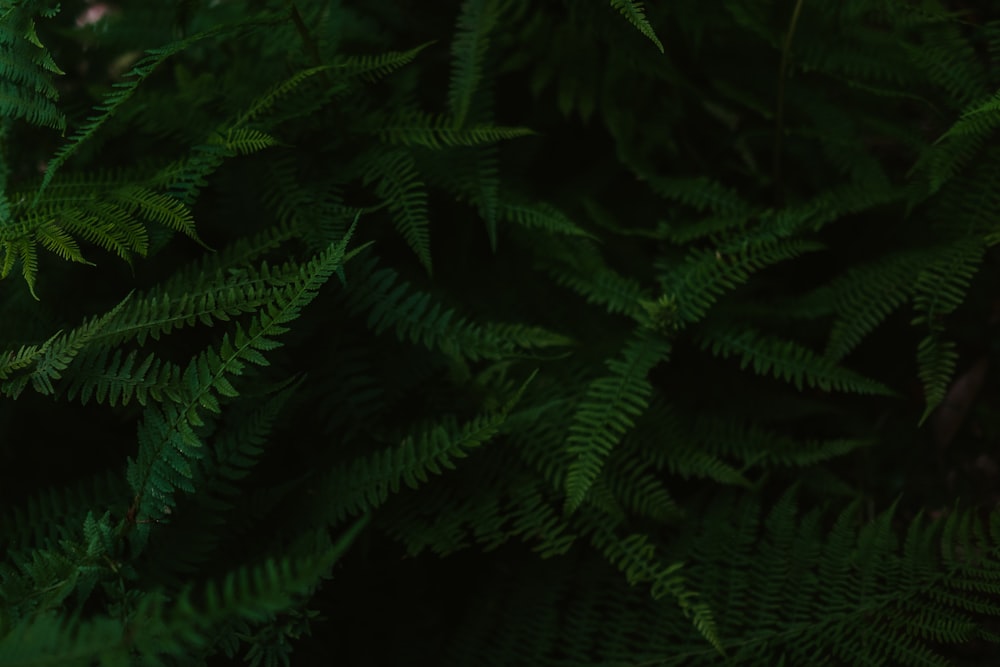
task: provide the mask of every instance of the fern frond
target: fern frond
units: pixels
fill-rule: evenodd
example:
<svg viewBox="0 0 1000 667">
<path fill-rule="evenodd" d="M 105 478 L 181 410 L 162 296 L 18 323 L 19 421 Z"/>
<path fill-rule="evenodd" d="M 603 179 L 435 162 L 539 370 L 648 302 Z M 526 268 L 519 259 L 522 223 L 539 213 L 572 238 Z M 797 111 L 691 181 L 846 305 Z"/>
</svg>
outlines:
<svg viewBox="0 0 1000 667">
<path fill-rule="evenodd" d="M 835 303 L 836 319 L 831 327 L 824 355 L 835 360 L 841 360 L 854 349 L 866 335 L 880 325 L 891 312 L 900 306 L 912 295 L 916 278 L 921 267 L 926 266 L 927 252 L 922 251 L 906 251 L 887 256 L 874 263 L 855 266 L 837 278 L 829 288 Z"/>
<path fill-rule="evenodd" d="M 271 111 L 278 102 L 298 89 L 305 82 L 315 75 L 328 71 L 335 67 L 334 65 L 323 65 L 299 71 L 284 81 L 276 85 L 253 101 L 247 109 L 239 114 L 232 124 L 233 129 L 245 128 L 249 124 Z"/>
<path fill-rule="evenodd" d="M 87 183 L 87 179 L 81 179 L 70 187 L 62 189 L 58 196 L 40 198 L 35 207 L 14 211 L 17 223 L 0 226 L 0 254 L 4 261 L 0 277 L 6 277 L 19 260 L 25 280 L 34 295 L 37 272 L 37 244 L 68 260 L 86 263 L 75 237 L 79 237 L 115 254 L 126 261 L 131 261 L 133 253 L 144 257 L 150 245 L 144 219 L 183 233 L 200 243 L 189 208 L 178 199 L 137 184 L 117 184 L 97 194 L 75 196 L 74 191 Z"/>
<path fill-rule="evenodd" d="M 679 418 L 676 408 L 666 403 L 662 396 L 654 396 L 650 407 L 637 423 L 635 429 L 623 441 L 622 455 L 634 452 L 635 459 L 649 462 L 657 472 L 667 471 L 684 479 L 697 479 L 712 480 L 724 485 L 732 485 L 749 488 L 751 483 L 734 465 L 726 460 L 734 453 L 725 446 L 714 446 L 712 434 L 705 429 L 693 429 Z M 731 445 L 735 440 L 722 437 L 723 445 Z M 643 446 L 650 442 L 662 442 L 661 446 L 653 447 Z"/>
<path fill-rule="evenodd" d="M 925 148 L 910 173 L 924 173 L 928 179 L 930 192 L 934 193 L 938 191 L 957 174 L 979 153 L 988 145 L 990 139 L 1000 125 L 1000 93 L 996 93 L 990 98 L 984 101 L 971 104 L 964 110 L 959 118 L 931 145 Z"/>
<path fill-rule="evenodd" d="M 484 62 L 490 41 L 490 34 L 496 26 L 499 17 L 500 9 L 498 0 L 465 0 L 461 8 L 452 45 L 452 72 L 448 94 L 448 108 L 458 128 L 464 126 L 472 106 L 473 99 L 483 75 Z"/>
<path fill-rule="evenodd" d="M 287 610 L 302 599 L 311 596 L 325 579 L 330 579 L 332 568 L 367 526 L 367 516 L 353 523 L 334 543 L 324 530 L 304 537 L 291 546 L 290 555 L 269 559 L 257 566 L 241 568 L 203 587 L 188 586 L 175 599 L 170 601 L 163 595 L 150 595 L 137 610 L 125 635 L 129 643 L 138 653 L 152 657 L 166 655 L 182 658 L 189 656 L 193 649 L 208 649 L 217 641 L 221 623 L 237 619 L 258 622 L 265 621 L 273 614 Z"/>
<path fill-rule="evenodd" d="M 387 76 L 402 67 L 412 62 L 423 50 L 436 43 L 436 40 L 432 40 L 406 51 L 393 51 L 376 55 L 362 56 L 340 56 L 333 59 L 331 66 L 338 77 L 358 77 L 367 82 L 372 83 Z"/>
<path fill-rule="evenodd" d="M 457 313 L 455 309 L 445 307 L 434 299 L 431 293 L 416 290 L 406 283 L 399 281 L 398 274 L 391 269 L 381 269 L 357 278 L 348 294 L 353 297 L 349 306 L 353 312 L 369 308 L 368 327 L 378 335 L 391 327 L 395 329 L 397 338 L 432 349 L 440 350 L 448 355 L 475 361 L 479 359 L 501 359 L 514 356 L 523 351 L 569 345 L 570 339 L 540 328 L 514 324 L 482 324 L 471 322 Z"/>
<path fill-rule="evenodd" d="M 391 493 L 397 493 L 403 484 L 414 490 L 428 481 L 430 474 L 439 475 L 446 469 L 455 469 L 455 459 L 468 456 L 467 450 L 482 446 L 498 434 L 503 423 L 535 375 L 535 371 L 501 409 L 492 414 L 482 415 L 461 426 L 449 420 L 433 425 L 414 436 L 407 436 L 400 445 L 379 451 L 369 457 L 360 458 L 325 475 L 321 485 L 325 499 L 322 506 L 332 522 L 339 522 L 349 516 L 368 512 L 382 505 Z"/>
<path fill-rule="evenodd" d="M 650 181 L 651 189 L 658 195 L 666 199 L 684 204 L 700 213 L 709 212 L 734 218 L 748 218 L 755 213 L 755 208 L 747 202 L 734 191 L 718 182 L 705 177 L 685 179 L 675 179 L 657 178 Z"/>
<path fill-rule="evenodd" d="M 795 664 L 812 661 L 818 655 L 836 655 L 838 661 L 853 664 L 945 665 L 936 641 L 956 641 L 981 632 L 975 617 L 958 606 L 936 604 L 930 600 L 941 593 L 965 595 L 980 599 L 996 586 L 1000 573 L 993 556 L 973 564 L 951 549 L 959 544 L 964 554 L 978 542 L 975 538 L 950 536 L 945 522 L 912 524 L 901 553 L 893 528 L 894 508 L 877 516 L 873 522 L 860 521 L 857 503 L 845 508 L 828 531 L 823 529 L 822 512 L 816 511 L 797 517 L 793 490 L 781 498 L 764 519 L 760 536 L 754 516 L 761 511 L 756 501 L 732 498 L 709 508 L 699 534 L 690 544 L 691 564 L 685 569 L 691 586 L 699 589 L 710 608 L 744 609 L 740 619 L 720 615 L 719 632 L 728 655 L 735 663 L 778 664 L 781 656 Z M 735 560 L 748 563 L 735 576 L 717 568 Z M 966 589 L 966 579 L 972 571 L 985 575 Z M 950 565 L 941 570 L 937 566 L 938 558 Z M 705 658 L 687 664 L 709 664 Z M 676 658 L 668 664 L 684 664 Z"/>
<path fill-rule="evenodd" d="M 821 244 L 807 240 L 774 238 L 766 233 L 756 238 L 749 237 L 745 244 L 733 243 L 716 250 L 695 250 L 689 253 L 681 265 L 669 268 L 660 280 L 665 285 L 665 294 L 673 296 L 678 304 L 677 322 L 694 323 L 703 318 L 714 303 L 727 291 L 748 280 L 751 274 L 770 265 L 797 257 L 806 252 L 814 251 L 824 248 Z"/>
<path fill-rule="evenodd" d="M 650 300 L 650 292 L 631 276 L 623 275 L 606 263 L 594 244 L 585 239 L 560 239 L 551 238 L 549 243 L 536 243 L 540 250 L 538 260 L 546 269 L 556 283 L 572 290 L 583 296 L 588 303 L 601 304 L 609 314 L 623 313 L 640 323 L 646 320 L 646 311 L 642 304 Z"/>
<path fill-rule="evenodd" d="M 536 134 L 531 129 L 522 127 L 510 127 L 479 124 L 475 125 L 459 124 L 456 119 L 445 115 L 431 114 L 408 110 L 383 119 L 374 119 L 372 128 L 381 140 L 391 144 L 407 146 L 421 146 L 436 150 L 448 147 L 485 145 Z"/>
<path fill-rule="evenodd" d="M 793 384 L 800 392 L 804 386 L 818 388 L 824 391 L 840 391 L 852 393 L 890 396 L 896 393 L 882 384 L 839 366 L 832 361 L 793 341 L 783 339 L 748 328 L 737 330 L 715 329 L 708 331 L 700 343 L 702 349 L 710 349 L 713 355 L 728 358 L 734 355 L 740 355 L 740 369 L 751 367 L 755 373 L 774 377 Z"/>
<path fill-rule="evenodd" d="M 614 358 L 607 361 L 611 375 L 592 381 L 588 386 L 584 397 L 573 418 L 566 443 L 567 451 L 573 458 L 566 479 L 566 511 L 571 512 L 579 508 L 601 471 L 608 456 L 621 439 L 632 427 L 648 406 L 653 389 L 647 376 L 650 370 L 670 353 L 671 346 L 667 341 L 649 332 L 644 332 L 632 337 L 625 346 L 620 359 Z"/>
<path fill-rule="evenodd" d="M 260 130 L 242 127 L 229 128 L 224 134 L 218 133 L 209 141 L 216 141 L 233 153 L 239 155 L 248 155 L 280 144 L 279 140 L 267 133 Z"/>
<path fill-rule="evenodd" d="M 204 410 L 215 413 L 221 412 L 220 397 L 230 398 L 239 394 L 227 376 L 242 374 L 248 363 L 261 366 L 269 364 L 263 354 L 281 345 L 273 338 L 289 330 L 285 325 L 297 318 L 302 308 L 314 298 L 322 285 L 355 251 L 344 253 L 350 235 L 302 267 L 298 279 L 291 281 L 264 307 L 247 328 L 237 325 L 233 335 L 226 334 L 218 350 L 211 348 L 191 361 L 182 376 L 183 397 L 181 401 L 160 406 L 152 405 L 146 408 L 138 433 L 139 451 L 135 460 L 129 459 L 127 478 L 135 494 L 132 510 L 144 520 L 159 520 L 171 513 L 176 504 L 175 491 L 194 492 L 192 481 L 197 463 L 204 455 L 203 443 L 195 430 L 204 423 L 199 413 Z M 148 534 L 148 524 L 141 524 L 138 539 L 141 544 Z"/>
<path fill-rule="evenodd" d="M 219 168 L 228 156 L 232 156 L 232 151 L 220 143 L 207 143 L 193 147 L 188 155 L 164 167 L 152 182 L 152 184 L 164 188 L 169 195 L 189 206 L 193 204 L 199 192 L 208 184 L 207 178 Z"/>
<path fill-rule="evenodd" d="M 157 223 L 175 231 L 181 232 L 193 239 L 198 240 L 193 218 L 189 209 L 180 201 L 166 194 L 154 192 L 146 188 L 133 186 L 116 189 L 111 195 L 110 199 L 115 205 L 120 206 L 129 213 Z"/>
<path fill-rule="evenodd" d="M 0 385 L 0 392 L 16 398 L 30 381 L 37 393 L 51 394 L 55 391 L 52 381 L 60 378 L 62 373 L 82 349 L 101 333 L 103 328 L 113 321 L 128 300 L 127 297 L 113 309 L 101 317 L 96 317 L 65 335 L 57 333 L 36 350 L 22 348 L 18 355 L 8 355 L 12 363 L 4 370 L 0 370 L 0 377 L 7 376 Z M 30 372 L 10 377 L 10 372 L 15 369 L 19 370 L 33 366 Z M 30 364 L 26 363 L 30 357 Z"/>
<path fill-rule="evenodd" d="M 603 554 L 607 560 L 623 573 L 630 585 L 648 584 L 653 598 L 671 597 L 698 632 L 719 654 L 725 654 L 718 627 L 711 609 L 689 585 L 687 579 L 681 572 L 685 565 L 682 561 L 665 564 L 647 535 L 637 532 L 621 538 L 606 526 L 589 526 L 593 546 Z"/>
<path fill-rule="evenodd" d="M 728 419 L 712 416 L 697 421 L 689 436 L 680 447 L 682 452 L 691 447 L 704 455 L 722 456 L 742 461 L 746 468 L 759 466 L 768 469 L 775 467 L 807 467 L 842 456 L 855 450 L 877 444 L 871 438 L 844 438 L 822 439 L 792 437 L 754 422 L 741 419 Z M 669 452 L 671 460 L 674 452 Z"/>
<path fill-rule="evenodd" d="M 101 667 L 107 667 L 129 660 L 127 648 L 121 645 L 122 627 L 119 619 L 104 617 L 82 623 L 52 614 L 41 614 L 16 625 L 0 639 L 0 663 L 14 665 L 64 665 L 68 667 L 90 667 L 99 659 Z"/>
<path fill-rule="evenodd" d="M 924 337 L 918 345 L 916 355 L 918 367 L 918 375 L 923 387 L 925 408 L 919 423 L 923 424 L 926 420 L 943 401 L 956 371 L 959 357 L 956 344 L 952 341 L 943 339 L 938 335 L 932 333 Z"/>
<path fill-rule="evenodd" d="M 34 20 L 34 7 L 10 5 L 0 21 L 0 116 L 12 119 L 23 119 L 32 124 L 63 130 L 65 126 L 65 117 L 55 104 L 59 97 L 58 92 L 51 80 L 51 74 L 64 75 L 36 34 Z"/>
<path fill-rule="evenodd" d="M 135 349 L 124 356 L 121 347 L 112 352 L 110 348 L 95 348 L 91 354 L 82 354 L 80 361 L 63 372 L 64 389 L 62 393 L 69 401 L 79 397 L 81 404 L 87 405 L 92 397 L 96 403 L 106 403 L 112 407 L 128 405 L 133 399 L 144 407 L 151 401 L 159 402 L 180 400 L 181 396 L 178 390 L 182 369 L 175 364 L 163 360 L 150 353 L 137 363 L 140 354 Z"/>
<path fill-rule="evenodd" d="M 548 233 L 569 236 L 585 237 L 595 240 L 595 236 L 581 227 L 562 211 L 552 205 L 542 202 L 527 202 L 511 196 L 503 195 L 501 199 L 497 213 L 499 217 L 529 229 L 537 229 Z"/>
<path fill-rule="evenodd" d="M 132 96 L 138 87 L 164 62 L 172 56 L 188 48 L 197 42 L 248 28 L 275 24 L 275 18 L 253 19 L 234 25 L 220 26 L 174 42 L 166 46 L 148 50 L 126 75 L 126 80 L 112 84 L 115 90 L 106 94 L 102 103 L 95 108 L 96 115 L 89 117 L 87 122 L 74 133 L 69 142 L 61 147 L 49 162 L 35 198 L 35 204 L 49 185 L 59 168 L 77 151 L 81 144 L 90 139 Z"/>
<path fill-rule="evenodd" d="M 395 503 L 385 509 L 389 514 L 387 533 L 405 545 L 408 555 L 415 556 L 428 549 L 441 556 L 449 555 L 477 543 L 486 551 L 491 551 L 518 537 L 543 558 L 564 554 L 574 543 L 577 537 L 535 478 L 521 477 L 508 484 L 499 496 L 485 481 L 470 498 L 429 487 L 421 490 L 419 507 L 409 503 Z"/>
<path fill-rule="evenodd" d="M 225 540 L 231 539 L 248 522 L 235 509 L 243 504 L 237 501 L 248 489 L 242 483 L 260 462 L 269 436 L 283 407 L 302 383 L 303 377 L 267 389 L 258 396 L 249 397 L 228 410 L 221 427 L 213 433 L 211 451 L 207 454 L 202 474 L 195 479 L 195 486 L 205 490 L 171 517 L 169 534 L 162 530 L 148 554 L 150 576 L 173 585 L 181 585 L 193 576 L 211 560 Z M 181 534 L 190 534 L 194 537 L 182 540 L 175 537 Z"/>
<path fill-rule="evenodd" d="M 272 614 L 287 610 L 299 600 L 313 593 L 365 526 L 367 519 L 361 519 L 344 532 L 335 543 L 324 532 L 301 538 L 288 555 L 278 559 L 269 559 L 256 567 L 244 567 L 202 587 L 188 586 L 175 597 L 156 590 L 145 596 L 125 625 L 121 617 L 101 616 L 82 621 L 75 619 L 71 621 L 49 614 L 41 614 L 17 625 L 0 640 L 0 660 L 5 664 L 93 665 L 97 663 L 104 667 L 123 664 L 139 655 L 145 663 L 160 663 L 165 656 L 187 659 L 198 652 L 208 656 L 224 623 L 237 619 L 261 622 Z"/>
<path fill-rule="evenodd" d="M 662 479 L 651 470 L 652 463 L 630 451 L 630 457 L 612 457 L 604 471 L 607 486 L 615 498 L 619 500 L 629 516 L 640 517 L 648 517 L 658 522 L 669 523 L 680 519 L 683 515 L 683 511 L 677 501 L 672 497 Z"/>
<path fill-rule="evenodd" d="M 609 0 L 612 8 L 617 9 L 621 15 L 625 17 L 634 27 L 655 45 L 661 53 L 665 53 L 664 46 L 656 34 L 653 28 L 646 17 L 642 2 L 634 0 Z"/>
<path fill-rule="evenodd" d="M 960 306 L 965 299 L 967 291 L 984 258 L 986 249 L 983 240 L 975 237 L 962 237 L 951 244 L 938 248 L 930 262 L 917 275 L 914 288 L 913 305 L 918 314 L 912 320 L 913 325 L 924 325 L 934 329 L 940 326 L 942 320 Z"/>
<path fill-rule="evenodd" d="M 427 211 L 427 193 L 418 173 L 412 155 L 404 150 L 374 152 L 373 158 L 369 159 L 363 171 L 363 180 L 366 186 L 375 183 L 375 192 L 378 197 L 388 204 L 388 208 L 393 215 L 395 224 L 407 243 L 415 253 L 428 274 L 432 273 L 432 263 L 430 251 L 429 221 Z"/>
<path fill-rule="evenodd" d="M 0 548 L 7 554 L 15 549 L 41 548 L 51 548 L 65 540 L 77 537 L 76 532 L 82 524 L 87 513 L 105 507 L 112 507 L 128 494 L 127 484 L 120 474 L 107 471 L 60 489 L 50 487 L 26 500 L 23 504 L 7 509 L 0 517 Z"/>
<path fill-rule="evenodd" d="M 177 329 L 202 324 L 210 326 L 220 321 L 225 322 L 237 316 L 263 308 L 273 299 L 280 296 L 287 285 L 299 279 L 302 268 L 299 263 L 292 261 L 273 268 L 265 262 L 258 268 L 250 267 L 231 268 L 227 270 L 217 269 L 214 274 L 205 274 L 185 293 L 178 297 L 171 297 L 170 285 L 164 285 L 134 299 L 102 333 L 103 341 L 118 343 L 134 339 L 141 345 L 149 338 L 156 339 Z"/>
</svg>

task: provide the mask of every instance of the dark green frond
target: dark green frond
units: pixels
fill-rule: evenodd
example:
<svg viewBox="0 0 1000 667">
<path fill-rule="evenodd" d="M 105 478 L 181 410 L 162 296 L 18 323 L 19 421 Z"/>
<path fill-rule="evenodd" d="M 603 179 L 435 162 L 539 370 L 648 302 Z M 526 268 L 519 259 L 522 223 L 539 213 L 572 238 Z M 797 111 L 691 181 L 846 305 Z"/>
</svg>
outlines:
<svg viewBox="0 0 1000 667">
<path fill-rule="evenodd" d="M 456 468 L 455 459 L 467 457 L 469 450 L 483 445 L 496 436 L 505 420 L 532 378 L 529 378 L 501 409 L 492 414 L 482 415 L 463 425 L 447 420 L 430 426 L 418 434 L 406 437 L 400 445 L 375 452 L 372 456 L 360 459 L 327 475 L 320 485 L 330 495 L 322 502 L 330 522 L 339 522 L 349 516 L 366 513 L 381 506 L 392 493 L 398 493 L 403 484 L 414 490 L 428 481 L 430 475 L 441 475 L 445 469 Z"/>
<path fill-rule="evenodd" d="M 377 55 L 361 56 L 340 56 L 334 59 L 331 65 L 338 77 L 358 77 L 369 82 L 373 82 L 388 75 L 411 62 L 425 49 L 434 44 L 433 40 L 406 51 L 392 51 Z"/>
<path fill-rule="evenodd" d="M 751 367 L 757 374 L 770 375 L 792 384 L 800 391 L 805 386 L 818 388 L 824 391 L 841 391 L 864 394 L 885 395 L 895 395 L 892 390 L 880 383 L 838 366 L 832 361 L 793 341 L 786 340 L 751 329 L 744 328 L 740 330 L 711 330 L 701 342 L 702 349 L 711 349 L 713 355 L 725 358 L 740 355 L 740 369 Z"/>
<path fill-rule="evenodd" d="M 129 461 L 127 477 L 135 495 L 133 507 L 137 515 L 145 520 L 159 520 L 171 513 L 176 504 L 174 497 L 177 490 L 193 493 L 195 489 L 191 482 L 197 464 L 204 456 L 204 445 L 197 431 L 204 423 L 203 414 L 220 412 L 220 401 L 239 395 L 228 377 L 241 375 L 249 364 L 263 366 L 269 364 L 264 354 L 281 345 L 273 338 L 288 331 L 286 325 L 298 317 L 301 309 L 313 299 L 322 285 L 342 264 L 348 256 L 345 252 L 346 239 L 302 267 L 297 278 L 288 282 L 282 289 L 279 296 L 268 303 L 246 328 L 237 325 L 234 335 L 226 334 L 219 349 L 211 348 L 191 361 L 183 372 L 181 400 L 161 406 L 150 405 L 145 410 L 138 434 L 139 449 L 137 458 Z"/>
<path fill-rule="evenodd" d="M 458 19 L 455 36 L 452 43 L 452 72 L 448 95 L 448 103 L 450 114 L 454 117 L 456 126 L 463 127 L 466 123 L 478 87 L 483 76 L 484 62 L 491 38 L 490 34 L 496 25 L 500 14 L 500 0 L 464 0 Z"/>
<path fill-rule="evenodd" d="M 80 145 L 91 138 L 132 96 L 140 85 L 167 59 L 198 42 L 249 27 L 275 24 L 274 19 L 266 20 L 256 19 L 232 26 L 222 26 L 172 43 L 166 46 L 149 50 L 130 70 L 125 81 L 112 84 L 116 90 L 107 94 L 102 104 L 95 108 L 97 114 L 88 118 L 88 122 L 76 131 L 68 143 L 63 146 L 49 162 L 37 196 L 41 196 L 59 168 L 77 151 Z"/>
<path fill-rule="evenodd" d="M 18 3 L 7 8 L 0 20 L 0 116 L 13 119 L 23 119 L 30 123 L 62 130 L 67 126 L 63 112 L 56 106 L 59 94 L 51 79 L 53 74 L 64 74 L 56 64 L 51 55 L 39 39 L 35 27 L 35 11 L 31 6 Z"/>
<path fill-rule="evenodd" d="M 608 360 L 607 365 L 612 374 L 592 381 L 588 386 L 582 402 L 574 415 L 567 439 L 567 451 L 573 458 L 566 480 L 566 510 L 573 511 L 580 507 L 592 485 L 600 473 L 608 456 L 621 439 L 632 427 L 648 406 L 652 390 L 648 375 L 654 366 L 666 358 L 670 351 L 670 344 L 656 335 L 644 332 L 631 338 L 622 351 L 622 357 Z"/>
<path fill-rule="evenodd" d="M 635 28 L 656 45 L 660 52 L 664 54 L 664 47 L 645 15 L 645 11 L 643 7 L 643 3 L 632 0 L 611 0 L 611 6 L 615 9 L 631 23 Z"/>
<path fill-rule="evenodd" d="M 393 216 L 394 222 L 401 235 L 414 252 L 428 273 L 432 273 L 432 266 L 426 189 L 418 173 L 412 156 L 408 151 L 401 150 L 388 150 L 378 154 L 365 165 L 363 172 L 365 185 L 374 184 L 375 193 L 388 207 Z"/>
<path fill-rule="evenodd" d="M 419 112 L 404 112 L 393 117 L 375 120 L 372 127 L 381 139 L 389 143 L 407 146 L 422 146 L 433 149 L 460 146 L 472 146 L 489 144 L 534 134 L 532 130 L 526 128 L 460 124 L 453 118 L 441 115 L 426 114 Z"/>
</svg>

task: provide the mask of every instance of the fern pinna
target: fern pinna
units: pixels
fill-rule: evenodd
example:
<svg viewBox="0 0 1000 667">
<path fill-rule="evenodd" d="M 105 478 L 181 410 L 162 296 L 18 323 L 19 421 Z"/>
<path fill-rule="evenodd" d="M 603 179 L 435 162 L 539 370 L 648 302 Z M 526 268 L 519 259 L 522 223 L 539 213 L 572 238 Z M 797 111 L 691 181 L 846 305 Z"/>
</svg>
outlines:
<svg viewBox="0 0 1000 667">
<path fill-rule="evenodd" d="M 630 0 L 470 0 L 425 7 L 312 0 L 142 2 L 0 1 L 0 651 L 0 665 L 427 664 L 458 665 L 946 665 L 996 662 L 1000 530 L 996 516 L 996 340 L 997 150 L 1000 27 L 986 2 L 674 2 L 669 9 Z"/>
</svg>

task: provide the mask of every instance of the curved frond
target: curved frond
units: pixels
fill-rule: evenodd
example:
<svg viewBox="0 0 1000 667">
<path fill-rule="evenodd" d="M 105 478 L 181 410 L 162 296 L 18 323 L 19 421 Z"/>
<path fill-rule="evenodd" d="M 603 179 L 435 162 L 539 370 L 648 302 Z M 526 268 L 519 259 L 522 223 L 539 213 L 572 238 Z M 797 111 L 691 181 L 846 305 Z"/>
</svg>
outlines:
<svg viewBox="0 0 1000 667">
<path fill-rule="evenodd" d="M 567 451 L 573 458 L 566 479 L 566 509 L 571 512 L 580 507 L 601 471 L 608 456 L 621 439 L 632 427 L 648 406 L 653 389 L 647 376 L 651 369 L 668 355 L 671 348 L 667 341 L 650 333 L 644 332 L 630 339 L 623 349 L 622 357 L 608 360 L 607 365 L 612 374 L 595 380 L 588 385 L 584 397 L 573 418 L 566 443 Z"/>
<path fill-rule="evenodd" d="M 634 0 L 610 0 L 612 7 L 618 10 L 620 14 L 626 18 L 635 28 L 654 44 L 661 53 L 665 53 L 663 45 L 646 17 L 642 2 Z"/>
</svg>

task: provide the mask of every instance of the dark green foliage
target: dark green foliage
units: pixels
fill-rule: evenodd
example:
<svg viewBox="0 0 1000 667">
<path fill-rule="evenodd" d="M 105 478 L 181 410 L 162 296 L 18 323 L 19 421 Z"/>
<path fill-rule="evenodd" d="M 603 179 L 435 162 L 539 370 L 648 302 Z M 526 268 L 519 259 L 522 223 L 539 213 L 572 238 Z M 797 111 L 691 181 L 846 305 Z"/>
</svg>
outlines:
<svg viewBox="0 0 1000 667">
<path fill-rule="evenodd" d="M 0 665 L 499 665 L 992 665 L 999 658 L 1000 522 L 996 514 L 998 272 L 1000 27 L 986 2 L 679 0 L 668 5 L 621 0 L 470 0 L 433 4 L 309 0 L 60 2 L 0 1 L 0 580 Z"/>
</svg>

